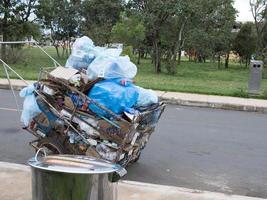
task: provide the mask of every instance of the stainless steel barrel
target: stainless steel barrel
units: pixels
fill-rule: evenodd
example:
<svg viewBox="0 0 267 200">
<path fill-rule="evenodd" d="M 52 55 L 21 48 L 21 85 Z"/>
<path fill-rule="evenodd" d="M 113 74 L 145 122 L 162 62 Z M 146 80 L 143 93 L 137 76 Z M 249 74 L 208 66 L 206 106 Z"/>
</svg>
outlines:
<svg viewBox="0 0 267 200">
<path fill-rule="evenodd" d="M 117 200 L 117 183 L 112 183 L 112 178 L 116 172 L 124 176 L 125 170 L 118 165 L 110 163 L 106 161 L 90 157 L 82 156 L 60 155 L 57 156 L 47 156 L 40 159 L 33 158 L 28 161 L 28 163 L 31 167 L 32 171 L 32 200 Z"/>
</svg>

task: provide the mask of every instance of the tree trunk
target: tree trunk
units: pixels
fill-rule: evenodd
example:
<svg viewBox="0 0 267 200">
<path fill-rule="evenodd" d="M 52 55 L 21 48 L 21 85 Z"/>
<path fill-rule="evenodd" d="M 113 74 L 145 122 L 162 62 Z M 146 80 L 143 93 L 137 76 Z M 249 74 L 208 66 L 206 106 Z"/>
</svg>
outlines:
<svg viewBox="0 0 267 200">
<path fill-rule="evenodd" d="M 178 57 L 178 65 L 180 65 L 181 61 L 181 54 L 182 50 L 184 43 L 183 45 L 184 41 L 183 38 L 183 34 L 187 20 L 186 18 L 183 22 L 183 24 L 182 24 L 179 32 L 178 45 L 178 54 L 179 52 Z"/>
<path fill-rule="evenodd" d="M 8 21 L 7 17 L 9 8 L 8 3 L 4 3 L 4 7 L 3 5 L 5 12 L 4 10 L 4 15 L 2 25 L 2 29 L 3 41 L 7 41 L 7 29 Z M 6 60 L 6 44 L 2 44 L 1 47 L 1 55 L 3 60 Z"/>
<path fill-rule="evenodd" d="M 70 38 L 68 42 L 69 54 L 73 53 L 72 52 L 71 45 L 71 40 Z"/>
<path fill-rule="evenodd" d="M 57 45 L 54 45 L 55 48 L 57 53 L 57 57 L 60 58 L 59 50 Z"/>
<path fill-rule="evenodd" d="M 178 52 L 178 65 L 182 64 L 181 63 L 181 55 L 182 53 L 181 48 Z"/>
<path fill-rule="evenodd" d="M 156 73 L 160 73 L 161 71 L 161 62 L 160 57 L 161 59 L 160 50 L 160 45 L 158 39 L 157 39 L 153 41 L 153 52 L 154 56 L 153 54 L 154 59 L 153 60 L 154 64 L 154 68 Z"/>
<path fill-rule="evenodd" d="M 192 62 L 192 57 L 190 53 L 188 57 L 189 57 L 189 62 Z"/>
<path fill-rule="evenodd" d="M 228 69 L 229 67 L 229 59 L 230 53 L 228 51 L 226 56 L 225 63 L 225 68 Z"/>
<path fill-rule="evenodd" d="M 148 53 L 146 50 L 144 54 L 144 59 L 147 59 Z"/>
<path fill-rule="evenodd" d="M 213 52 L 212 57 L 212 61 L 214 64 L 216 60 L 215 55 Z"/>
<path fill-rule="evenodd" d="M 140 64 L 141 56 L 141 51 L 142 50 L 138 49 L 138 57 L 137 64 L 139 65 Z"/>
<path fill-rule="evenodd" d="M 221 57 L 219 53 L 218 58 L 218 69 L 222 68 L 221 67 Z"/>
<path fill-rule="evenodd" d="M 64 58 L 65 52 L 65 48 L 63 44 L 62 49 L 61 57 Z"/>
<path fill-rule="evenodd" d="M 6 44 L 2 44 L 1 47 L 1 59 L 5 61 L 6 59 Z M 3 41 L 6 41 L 6 37 L 4 31 L 3 32 Z"/>
<path fill-rule="evenodd" d="M 198 56 L 198 62 L 201 63 L 202 63 L 202 55 L 200 53 Z"/>
<path fill-rule="evenodd" d="M 249 57 L 246 57 L 246 69 L 248 66 Z"/>
</svg>

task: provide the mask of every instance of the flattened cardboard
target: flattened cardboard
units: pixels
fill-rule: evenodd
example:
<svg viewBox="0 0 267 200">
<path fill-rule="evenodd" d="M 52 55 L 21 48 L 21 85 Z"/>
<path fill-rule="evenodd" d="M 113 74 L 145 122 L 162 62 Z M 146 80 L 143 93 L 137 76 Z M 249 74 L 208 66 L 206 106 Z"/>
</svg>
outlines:
<svg viewBox="0 0 267 200">
<path fill-rule="evenodd" d="M 51 72 L 50 71 L 50 75 L 56 78 L 65 79 L 63 80 L 68 80 L 73 76 L 79 72 L 78 70 L 70 68 L 60 67 L 58 67 L 55 69 Z"/>
</svg>

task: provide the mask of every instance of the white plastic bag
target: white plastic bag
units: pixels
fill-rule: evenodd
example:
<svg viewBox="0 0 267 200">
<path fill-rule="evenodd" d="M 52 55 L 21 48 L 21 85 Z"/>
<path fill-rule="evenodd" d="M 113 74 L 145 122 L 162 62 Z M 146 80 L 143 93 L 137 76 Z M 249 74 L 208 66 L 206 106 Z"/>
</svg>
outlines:
<svg viewBox="0 0 267 200">
<path fill-rule="evenodd" d="M 90 64 L 87 70 L 87 74 L 90 80 L 94 80 L 98 78 L 112 79 L 115 78 L 123 78 L 132 79 L 136 76 L 137 72 L 137 68 L 135 64 L 131 62 L 129 57 L 127 56 L 121 56 L 117 57 L 109 56 L 99 56 Z"/>
<path fill-rule="evenodd" d="M 138 95 L 137 105 L 136 103 L 135 107 L 148 106 L 152 104 L 158 103 L 158 97 L 157 95 L 153 90 L 149 89 L 145 89 L 138 86 L 135 86 L 137 89 L 139 96 Z"/>
<path fill-rule="evenodd" d="M 104 50 L 102 54 L 108 56 L 119 57 L 121 55 L 122 51 L 122 49 L 120 48 L 108 48 Z"/>
<path fill-rule="evenodd" d="M 72 47 L 72 52 L 67 61 L 65 65 L 65 67 L 70 68 L 74 68 L 78 70 L 85 69 L 89 68 L 88 67 L 96 57 L 103 56 L 107 56 L 118 57 L 122 53 L 122 49 L 111 48 L 101 47 L 95 46 L 92 40 L 86 36 L 83 36 L 83 37 L 76 39 Z"/>
<path fill-rule="evenodd" d="M 27 127 L 32 119 L 33 118 L 41 112 L 41 111 L 39 108 L 37 103 L 33 91 L 34 93 L 34 85 L 31 85 L 21 90 L 19 94 L 21 95 L 19 96 L 25 98 L 23 105 L 23 110 L 21 116 L 21 122 Z"/>
<path fill-rule="evenodd" d="M 89 37 L 85 36 L 82 37 L 77 39 L 76 39 L 72 47 L 72 49 L 73 51 L 78 50 L 80 50 L 88 53 L 89 52 L 95 47 L 94 43 Z"/>
<path fill-rule="evenodd" d="M 70 68 L 74 68 L 79 70 L 82 69 L 87 69 L 87 68 L 92 61 L 94 60 L 95 56 L 95 47 L 93 41 L 89 38 L 85 36 L 82 37 L 77 39 L 76 40 L 72 47 L 72 52 L 65 65 L 65 67 Z"/>
</svg>

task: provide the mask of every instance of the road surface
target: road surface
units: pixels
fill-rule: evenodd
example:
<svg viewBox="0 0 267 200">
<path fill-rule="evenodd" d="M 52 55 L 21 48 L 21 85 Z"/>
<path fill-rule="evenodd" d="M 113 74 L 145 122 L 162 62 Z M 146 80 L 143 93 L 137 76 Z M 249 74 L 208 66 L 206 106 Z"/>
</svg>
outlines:
<svg viewBox="0 0 267 200">
<path fill-rule="evenodd" d="M 140 161 L 128 168 L 128 174 L 124 179 L 158 184 L 171 185 L 188 188 L 222 192 L 233 194 L 261 197 L 267 198 L 267 131 L 266 114 L 230 111 L 201 108 L 197 108 L 174 106 L 169 105 L 167 108 L 158 126 L 156 131 L 149 142 L 147 147 L 143 152 Z M 19 163 L 25 163 L 27 159 L 33 156 L 33 151 L 27 144 L 33 137 L 26 132 L 20 129 L 18 113 L 14 111 L 15 104 L 10 91 L 0 90 L 0 160 L 5 161 Z"/>
</svg>

